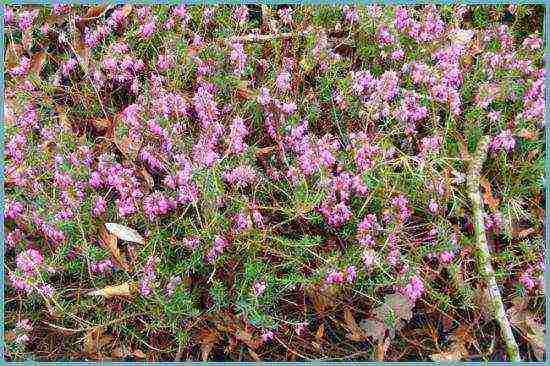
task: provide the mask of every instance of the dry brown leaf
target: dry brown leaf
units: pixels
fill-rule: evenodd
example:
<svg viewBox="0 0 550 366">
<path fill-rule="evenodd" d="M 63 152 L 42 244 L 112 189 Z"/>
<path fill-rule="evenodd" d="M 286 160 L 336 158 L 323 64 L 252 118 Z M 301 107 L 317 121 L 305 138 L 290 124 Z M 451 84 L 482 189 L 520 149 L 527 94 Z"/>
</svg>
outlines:
<svg viewBox="0 0 550 366">
<path fill-rule="evenodd" d="M 121 346 L 114 348 L 111 353 L 111 356 L 116 359 L 123 359 L 130 355 L 131 353 L 128 347 L 126 346 Z"/>
<path fill-rule="evenodd" d="M 464 325 L 460 325 L 455 331 L 451 337 L 451 345 L 448 351 L 439 353 L 437 354 L 433 354 L 430 356 L 433 361 L 440 362 L 459 361 L 468 355 L 467 346 L 471 341 L 471 336 L 470 329 Z"/>
<path fill-rule="evenodd" d="M 533 132 L 528 130 L 524 128 L 518 134 L 518 136 L 529 140 L 535 140 L 538 136 L 538 132 Z"/>
<path fill-rule="evenodd" d="M 140 173 L 149 188 L 153 188 L 154 186 L 154 180 L 153 178 L 146 169 L 143 168 L 139 170 Z"/>
<path fill-rule="evenodd" d="M 132 11 L 133 10 L 133 6 L 130 4 L 125 4 L 122 8 L 122 12 L 125 17 L 128 17 Z"/>
<path fill-rule="evenodd" d="M 15 340 L 16 336 L 15 332 L 12 330 L 8 330 L 10 331 L 5 331 L 4 335 L 5 339 L 6 342 L 10 342 Z"/>
<path fill-rule="evenodd" d="M 34 73 L 39 74 L 42 70 L 43 67 L 46 60 L 47 54 L 46 52 L 39 52 L 34 54 L 31 58 L 31 64 L 30 69 L 31 73 Z"/>
<path fill-rule="evenodd" d="M 540 361 L 544 360 L 545 347 L 544 340 L 544 325 L 538 322 L 535 317 L 527 308 L 528 303 L 526 299 L 515 299 L 513 302 L 514 304 L 507 312 L 511 324 L 519 330 L 522 335 L 532 347 L 535 357 Z"/>
<path fill-rule="evenodd" d="M 248 351 L 253 360 L 257 362 L 261 361 L 258 355 L 257 354 L 257 353 L 250 349 L 248 349 Z"/>
<path fill-rule="evenodd" d="M 133 354 L 133 356 L 137 358 L 144 359 L 147 357 L 145 353 L 141 350 L 139 349 L 135 349 L 132 354 Z"/>
<path fill-rule="evenodd" d="M 465 143 L 461 140 L 459 140 L 457 144 L 459 149 L 460 158 L 463 160 L 471 160 L 471 155 L 470 155 Z"/>
<path fill-rule="evenodd" d="M 97 326 L 88 331 L 84 339 L 84 349 L 86 353 L 90 356 L 101 357 L 101 348 L 108 344 L 112 342 L 113 337 L 109 335 L 105 335 L 103 327 Z"/>
<path fill-rule="evenodd" d="M 130 267 L 128 263 L 124 254 L 120 250 L 117 245 L 118 241 L 117 236 L 114 235 L 108 232 L 105 226 L 101 226 L 99 231 L 101 242 L 109 251 L 111 255 L 117 264 L 126 271 L 130 273 Z"/>
<path fill-rule="evenodd" d="M 318 327 L 318 328 L 316 332 L 315 338 L 318 340 L 320 340 L 324 338 L 325 331 L 325 327 L 323 323 Z"/>
<path fill-rule="evenodd" d="M 90 18 L 94 18 L 100 16 L 107 7 L 107 5 L 95 5 L 97 6 L 93 6 L 89 7 L 87 12 L 85 16 L 85 18 L 89 19 Z"/>
<path fill-rule="evenodd" d="M 384 341 L 380 340 L 376 348 L 376 361 L 383 362 L 388 348 L 389 348 L 390 342 L 390 338 L 385 338 Z"/>
<path fill-rule="evenodd" d="M 372 338 L 380 340 L 384 338 L 387 328 L 385 324 L 377 319 L 363 319 L 359 325 L 367 337 L 372 337 Z"/>
<path fill-rule="evenodd" d="M 131 282 L 127 282 L 122 284 L 111 286 L 107 286 L 102 289 L 92 291 L 87 294 L 90 296 L 99 296 L 107 298 L 115 297 L 120 296 L 127 297 L 134 296 L 137 291 L 137 285 Z"/>
<path fill-rule="evenodd" d="M 201 351 L 202 361 L 205 362 L 208 360 L 209 355 L 218 339 L 218 333 L 214 330 L 203 329 L 200 336 L 201 340 Z"/>
<path fill-rule="evenodd" d="M 251 334 L 245 330 L 239 329 L 235 334 L 237 339 L 243 342 L 248 346 L 253 349 L 257 349 L 260 345 L 262 342 L 260 339 L 254 340 L 252 334 Z"/>
<path fill-rule="evenodd" d="M 105 226 L 109 232 L 117 237 L 122 240 L 133 242 L 140 244 L 144 244 L 145 242 L 144 238 L 135 230 L 120 224 L 114 223 L 106 223 Z"/>
<path fill-rule="evenodd" d="M 484 203 L 488 205 L 491 209 L 491 210 L 496 211 L 498 208 L 499 203 L 499 199 L 494 197 L 492 192 L 492 188 L 490 182 L 485 178 L 481 178 L 480 181 L 481 186 L 484 188 L 483 199 Z"/>
<path fill-rule="evenodd" d="M 537 230 L 534 228 L 529 228 L 522 230 L 517 233 L 517 237 L 522 239 L 536 232 Z"/>
<path fill-rule="evenodd" d="M 350 339 L 350 340 L 357 341 L 365 340 L 366 336 L 362 329 L 359 327 L 355 321 L 351 312 L 349 309 L 345 309 L 344 312 L 344 319 L 346 323 L 347 328 L 351 333 L 346 334 L 346 337 Z"/>
</svg>

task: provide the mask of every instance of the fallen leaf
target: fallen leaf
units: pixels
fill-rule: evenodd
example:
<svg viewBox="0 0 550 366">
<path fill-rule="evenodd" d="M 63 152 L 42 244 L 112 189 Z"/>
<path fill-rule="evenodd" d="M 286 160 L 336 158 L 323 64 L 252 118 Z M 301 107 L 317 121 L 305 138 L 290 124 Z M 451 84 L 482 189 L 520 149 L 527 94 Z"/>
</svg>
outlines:
<svg viewBox="0 0 550 366">
<path fill-rule="evenodd" d="M 154 186 L 154 180 L 152 176 L 150 175 L 146 169 L 143 168 L 139 170 L 140 173 L 149 188 L 153 188 Z"/>
<path fill-rule="evenodd" d="M 253 351 L 254 350 L 248 349 L 249 354 L 250 354 L 254 361 L 258 362 L 261 361 L 258 355 Z"/>
<path fill-rule="evenodd" d="M 108 232 L 105 226 L 101 226 L 99 231 L 101 242 L 109 251 L 116 263 L 127 272 L 130 272 L 130 267 L 123 253 L 122 254 L 117 245 L 118 241 L 117 236 L 114 235 Z"/>
<path fill-rule="evenodd" d="M 103 327 L 99 326 L 96 326 L 86 333 L 84 341 L 84 350 L 89 356 L 93 356 L 101 358 L 101 348 L 110 343 L 113 339 L 113 337 L 109 335 L 105 335 Z"/>
<path fill-rule="evenodd" d="M 255 342 L 253 339 L 253 335 L 248 332 L 244 330 L 240 329 L 235 334 L 237 339 L 243 342 L 251 348 L 253 349 L 257 349 L 261 343 L 262 343 L 260 339 L 257 339 Z"/>
<path fill-rule="evenodd" d="M 532 347 L 534 354 L 538 361 L 543 361 L 544 359 L 545 348 L 544 339 L 544 325 L 538 322 L 535 317 L 527 308 L 527 300 L 523 298 L 524 299 L 516 299 L 513 301 L 514 305 L 507 311 L 511 325 L 518 329 L 522 335 Z"/>
<path fill-rule="evenodd" d="M 111 286 L 107 286 L 102 289 L 92 291 L 87 294 L 90 296 L 100 296 L 108 298 L 119 296 L 123 296 L 127 297 L 135 295 L 137 291 L 137 286 L 135 283 L 127 282 L 122 284 Z"/>
<path fill-rule="evenodd" d="M 376 319 L 363 319 L 359 325 L 364 332 L 367 337 L 371 337 L 375 339 L 380 340 L 384 337 L 387 329 L 387 326 L 382 322 Z"/>
<path fill-rule="evenodd" d="M 39 52 L 32 55 L 30 63 L 31 63 L 30 70 L 33 73 L 39 74 L 42 70 L 43 67 L 46 60 L 47 54 L 46 52 Z"/>
<path fill-rule="evenodd" d="M 534 228 L 529 228 L 522 230 L 517 233 L 517 237 L 522 239 L 536 232 L 537 230 Z"/>
<path fill-rule="evenodd" d="M 384 361 L 385 355 L 390 344 L 390 338 L 385 338 L 384 341 L 380 340 L 376 348 L 376 361 L 380 362 Z"/>
<path fill-rule="evenodd" d="M 383 320 L 389 317 L 393 317 L 397 320 L 410 320 L 412 317 L 412 311 L 413 305 L 410 301 L 406 296 L 400 294 L 394 293 L 385 296 L 385 300 L 383 304 L 379 307 L 374 310 L 374 312 L 377 316 L 378 319 Z"/>
<path fill-rule="evenodd" d="M 145 242 L 144 238 L 135 230 L 120 224 L 114 223 L 106 223 L 105 226 L 109 232 L 117 237 L 122 240 L 133 242 L 140 244 L 144 244 Z"/>
<path fill-rule="evenodd" d="M 440 362 L 459 361 L 465 357 L 468 356 L 467 345 L 471 342 L 470 337 L 470 331 L 468 327 L 464 325 L 460 325 L 455 331 L 451 337 L 451 345 L 448 351 L 435 354 L 433 354 L 430 356 L 433 361 Z"/>
<path fill-rule="evenodd" d="M 120 346 L 115 348 L 114 348 L 112 352 L 111 351 L 111 356 L 116 359 L 123 359 L 130 355 L 131 353 L 128 347 L 124 346 Z"/>
<path fill-rule="evenodd" d="M 218 339 L 218 333 L 214 330 L 209 330 L 205 329 L 201 331 L 201 349 L 202 361 L 205 362 L 208 360 L 209 355 Z"/>
<path fill-rule="evenodd" d="M 530 131 L 524 128 L 518 134 L 518 136 L 529 140 L 535 140 L 538 136 L 538 134 L 539 133 Z"/>
<path fill-rule="evenodd" d="M 128 17 L 132 11 L 133 10 L 133 6 L 130 4 L 125 4 L 122 8 L 122 12 L 125 17 Z"/>
<path fill-rule="evenodd" d="M 141 350 L 139 349 L 135 349 L 132 354 L 133 354 L 133 356 L 137 358 L 144 359 L 146 358 L 146 354 Z"/>
<path fill-rule="evenodd" d="M 347 328 L 351 333 L 346 334 L 346 337 L 354 341 L 360 341 L 365 339 L 366 338 L 365 334 L 362 329 L 358 326 L 350 310 L 345 308 L 344 313 L 344 319 L 346 323 Z"/>
<path fill-rule="evenodd" d="M 6 342 L 10 342 L 15 340 L 16 336 L 15 332 L 12 330 L 8 330 L 10 331 L 5 331 L 4 335 L 5 339 Z"/>
<path fill-rule="evenodd" d="M 449 34 L 449 38 L 453 44 L 455 44 L 463 46 L 469 44 L 475 34 L 473 30 L 461 29 L 457 29 L 455 30 Z"/>
<path fill-rule="evenodd" d="M 496 211 L 498 208 L 499 202 L 498 198 L 493 197 L 492 188 L 490 182 L 489 183 L 487 179 L 481 177 L 480 181 L 480 185 L 484 188 L 483 199 L 484 203 L 488 205 L 492 209 L 490 210 Z"/>
<path fill-rule="evenodd" d="M 325 327 L 323 323 L 318 327 L 318 328 L 316 332 L 315 338 L 318 340 L 320 340 L 324 338 L 325 331 Z"/>
<path fill-rule="evenodd" d="M 89 7 L 87 12 L 86 13 L 85 18 L 93 18 L 97 17 L 103 13 L 103 11 L 108 7 L 105 5 L 95 5 L 97 6 L 93 6 Z"/>
</svg>

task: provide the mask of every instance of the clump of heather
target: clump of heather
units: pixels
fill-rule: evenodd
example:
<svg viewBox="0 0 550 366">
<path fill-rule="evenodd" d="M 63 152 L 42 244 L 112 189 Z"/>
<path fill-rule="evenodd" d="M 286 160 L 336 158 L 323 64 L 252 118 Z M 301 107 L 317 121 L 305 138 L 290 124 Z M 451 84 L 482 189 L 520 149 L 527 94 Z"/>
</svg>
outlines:
<svg viewBox="0 0 550 366">
<path fill-rule="evenodd" d="M 299 358 L 347 359 L 356 345 L 387 343 L 385 359 L 416 359 L 443 351 L 408 347 L 410 338 L 425 334 L 412 318 L 435 323 L 464 320 L 484 333 L 494 332 L 472 306 L 482 302 L 486 281 L 478 274 L 474 215 L 467 186 L 470 162 L 483 135 L 491 141 L 480 175 L 482 221 L 505 306 L 523 299 L 535 326 L 543 321 L 543 243 L 544 75 L 541 7 L 524 5 L 498 6 L 433 5 L 406 6 L 356 5 L 121 5 L 97 6 L 57 4 L 50 6 L 5 6 L 5 202 L 4 206 L 6 322 L 14 335 L 7 345 L 11 360 L 27 359 L 26 349 L 34 349 L 37 357 L 76 358 L 69 350 L 82 348 L 82 337 L 65 336 L 58 350 L 43 351 L 33 332 L 55 323 L 59 329 L 100 329 L 99 341 L 114 341 L 91 353 L 88 340 L 85 359 L 142 352 L 152 361 L 164 358 L 198 360 L 260 358 L 287 361 L 290 353 Z M 122 225 L 122 231 L 105 233 L 109 223 Z"/>
</svg>

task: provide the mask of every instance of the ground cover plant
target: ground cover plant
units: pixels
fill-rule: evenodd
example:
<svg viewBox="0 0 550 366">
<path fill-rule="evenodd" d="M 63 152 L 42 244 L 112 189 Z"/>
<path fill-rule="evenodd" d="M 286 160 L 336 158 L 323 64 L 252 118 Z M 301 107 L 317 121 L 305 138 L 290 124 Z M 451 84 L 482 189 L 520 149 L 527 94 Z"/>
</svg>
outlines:
<svg viewBox="0 0 550 366">
<path fill-rule="evenodd" d="M 544 93 L 542 7 L 529 5 L 467 6 L 297 6 L 275 5 L 219 6 L 58 5 L 4 7 L 5 246 L 5 358 L 12 360 L 279 360 L 543 360 L 544 349 L 543 229 Z"/>
</svg>

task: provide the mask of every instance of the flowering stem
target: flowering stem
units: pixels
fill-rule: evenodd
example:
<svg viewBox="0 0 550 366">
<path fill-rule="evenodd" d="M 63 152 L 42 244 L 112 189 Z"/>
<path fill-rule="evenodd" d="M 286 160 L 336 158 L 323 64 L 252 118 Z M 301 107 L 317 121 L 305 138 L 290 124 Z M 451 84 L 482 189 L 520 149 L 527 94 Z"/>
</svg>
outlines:
<svg viewBox="0 0 550 366">
<path fill-rule="evenodd" d="M 482 200 L 479 190 L 481 168 L 486 158 L 489 142 L 489 136 L 484 136 L 479 141 L 476 153 L 472 158 L 467 180 L 468 193 L 471 201 L 476 243 L 479 250 L 479 254 L 477 260 L 479 268 L 487 282 L 487 290 L 492 303 L 492 308 L 495 317 L 500 326 L 510 361 L 521 361 L 519 350 L 506 314 L 500 291 L 496 282 L 494 270 L 491 263 L 491 256 L 487 242 L 484 223 L 484 212 Z"/>
</svg>

